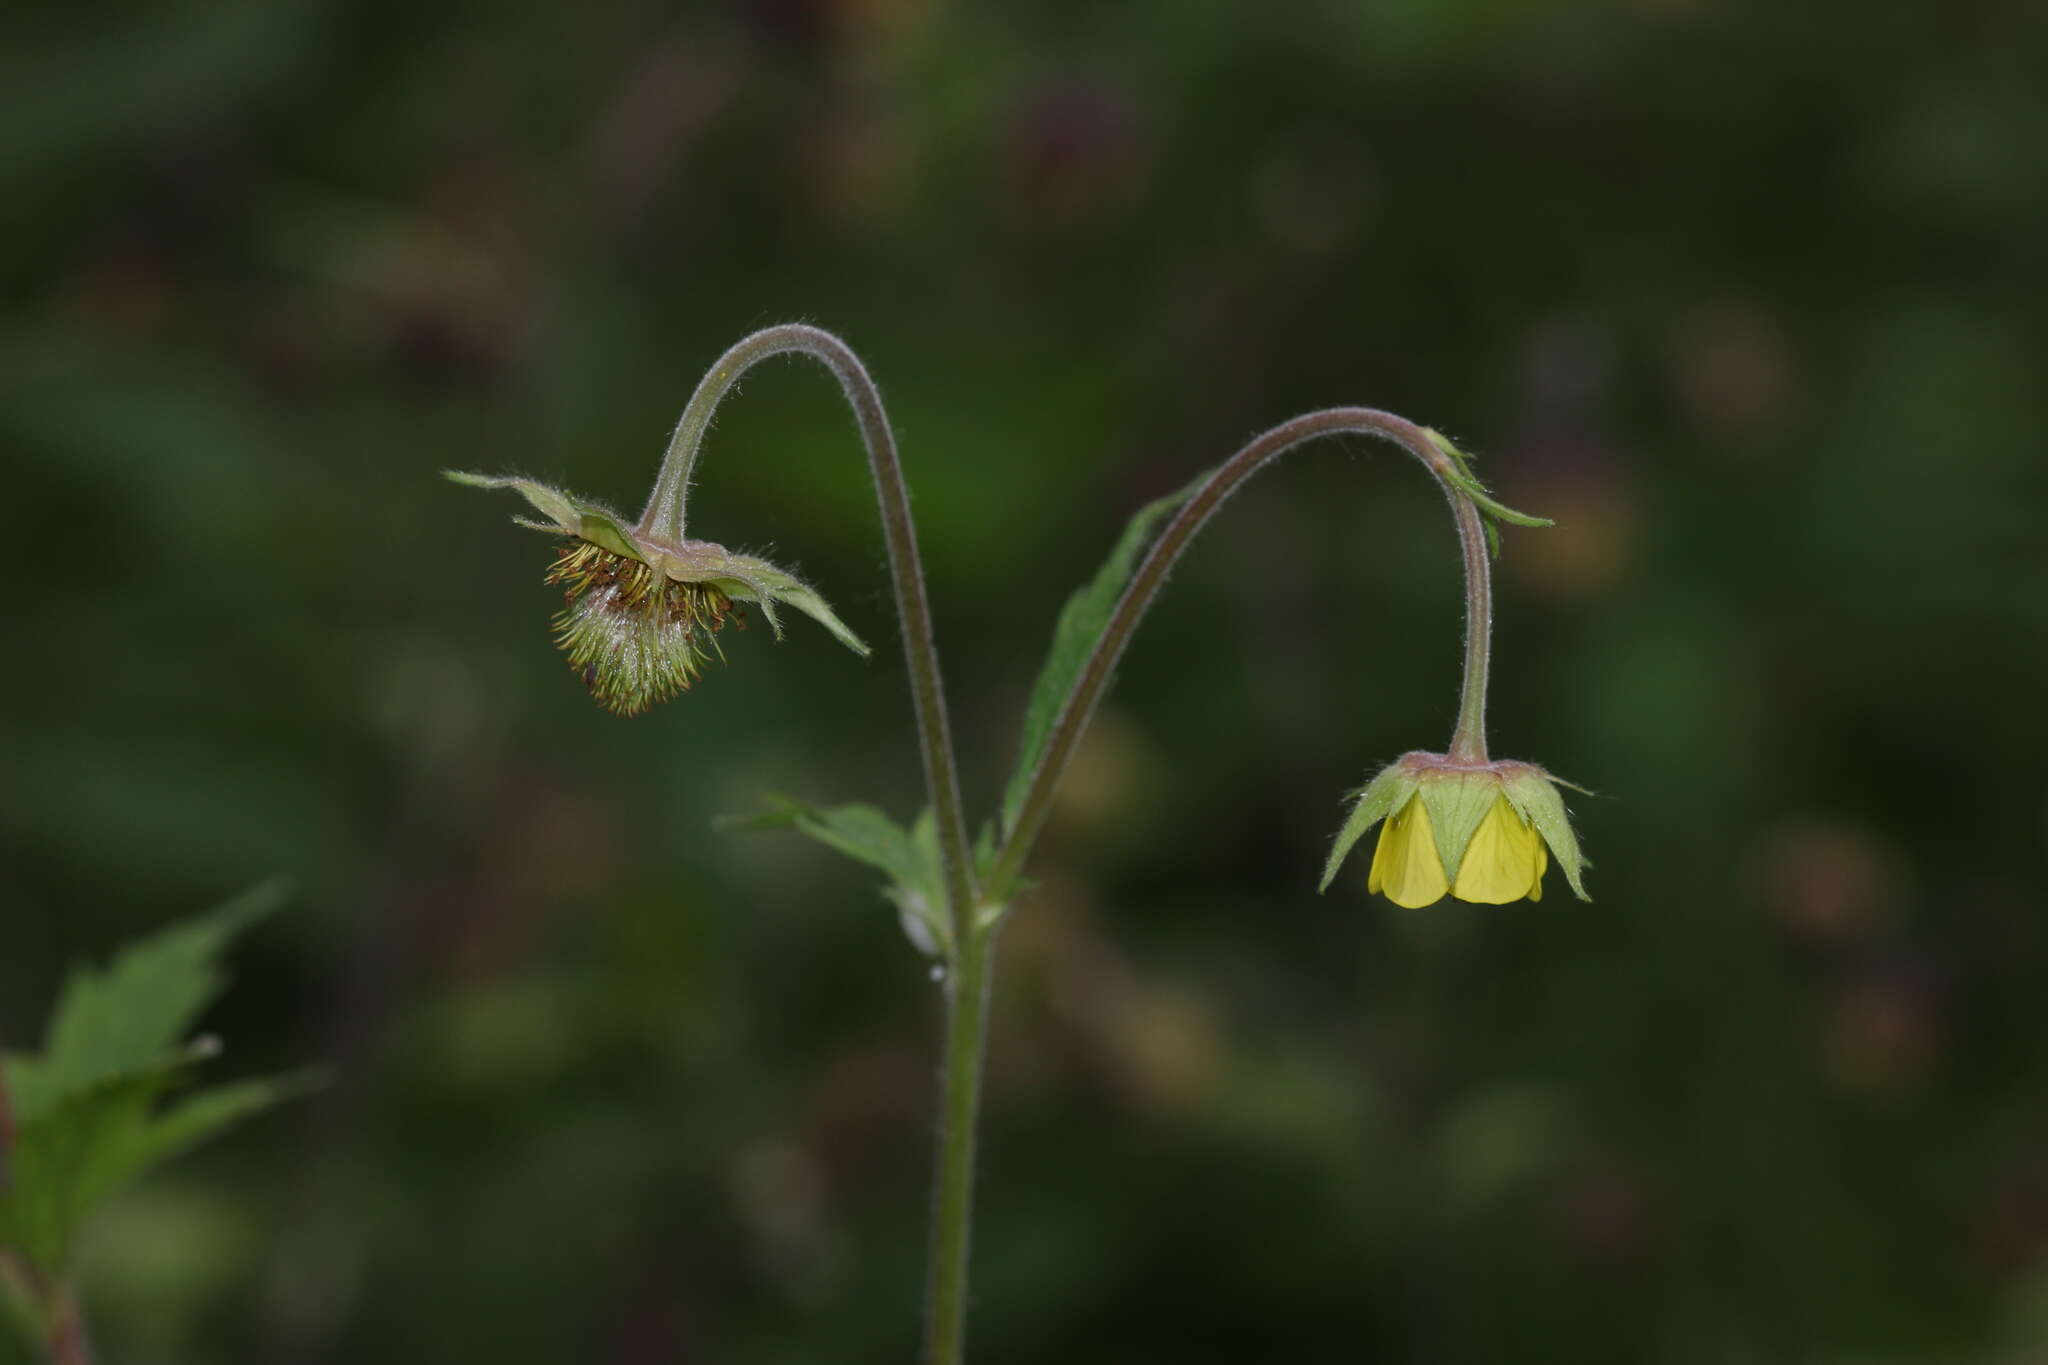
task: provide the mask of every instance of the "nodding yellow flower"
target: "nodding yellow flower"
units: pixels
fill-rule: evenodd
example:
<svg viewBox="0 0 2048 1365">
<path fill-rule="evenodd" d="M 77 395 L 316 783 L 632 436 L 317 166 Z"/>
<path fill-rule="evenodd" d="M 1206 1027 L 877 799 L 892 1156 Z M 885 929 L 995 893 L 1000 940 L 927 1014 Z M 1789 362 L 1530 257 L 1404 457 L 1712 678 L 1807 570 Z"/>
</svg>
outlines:
<svg viewBox="0 0 2048 1365">
<path fill-rule="evenodd" d="M 1588 864 L 1581 853 L 1553 777 L 1535 765 L 1510 761 L 1460 763 L 1441 755 L 1419 752 L 1404 755 L 1363 788 L 1326 866 L 1322 885 L 1326 888 L 1350 850 L 1373 824 L 1384 821 L 1368 876 L 1368 888 L 1409 909 L 1433 904 L 1447 894 L 1468 902 L 1494 904 L 1541 899 L 1543 878 L 1553 854 L 1575 894 L 1587 900 L 1581 873 Z"/>
<path fill-rule="evenodd" d="M 543 521 L 520 519 L 522 526 L 568 536 L 545 579 L 564 586 L 565 606 L 555 618 L 556 641 L 595 700 L 617 715 L 632 716 L 689 688 L 709 657 L 722 657 L 716 635 L 729 620 L 742 629 L 746 620 L 734 603 L 755 602 L 779 639 L 778 603 L 790 605 L 818 620 L 840 641 L 864 656 L 868 650 L 816 593 L 792 575 L 765 560 L 706 541 L 665 539 L 645 532 L 603 507 L 527 479 L 447 472 L 450 479 L 470 486 L 514 489 L 547 518 Z"/>
</svg>

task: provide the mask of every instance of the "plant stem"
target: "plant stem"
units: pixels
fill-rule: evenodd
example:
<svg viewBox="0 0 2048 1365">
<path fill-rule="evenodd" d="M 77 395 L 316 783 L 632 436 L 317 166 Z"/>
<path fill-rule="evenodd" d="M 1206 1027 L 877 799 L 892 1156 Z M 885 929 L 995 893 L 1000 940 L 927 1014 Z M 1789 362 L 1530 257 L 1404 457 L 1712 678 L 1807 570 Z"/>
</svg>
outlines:
<svg viewBox="0 0 2048 1365">
<path fill-rule="evenodd" d="M 958 1365 L 963 1358 L 968 1290 L 976 1134 L 999 915 L 975 915 L 957 946 L 946 982 L 946 1037 L 941 1082 L 939 1146 L 936 1165 L 926 1301 L 924 1365 Z"/>
<path fill-rule="evenodd" d="M 49 1324 L 49 1348 L 52 1365 L 93 1365 L 94 1355 L 76 1296 L 67 1286 L 59 1285 L 52 1291 Z"/>
<path fill-rule="evenodd" d="M 1364 408 L 1334 408 L 1298 416 L 1254 438 L 1215 471 L 1168 523 L 1125 588 L 1057 717 L 1014 824 L 998 852 L 986 882 L 994 896 L 1006 896 L 1014 884 L 1048 814 L 1060 780 L 1130 638 L 1178 558 L 1227 497 L 1258 470 L 1285 453 L 1317 437 L 1353 433 L 1388 439 L 1418 458 L 1437 480 L 1452 504 L 1464 551 L 1468 599 L 1465 688 L 1453 749 L 1483 752 L 1483 718 L 1490 608 L 1487 545 L 1476 507 L 1451 483 L 1452 463 L 1421 427 L 1386 412 Z"/>
<path fill-rule="evenodd" d="M 833 334 L 802 324 L 785 324 L 758 331 L 732 346 L 711 368 L 693 394 L 671 438 L 657 481 L 636 530 L 678 542 L 685 534 L 684 504 L 697 456 L 716 409 L 745 372 L 760 361 L 789 352 L 819 360 L 838 379 L 856 418 L 868 454 L 885 536 L 919 733 L 921 754 L 945 872 L 950 945 L 945 994 L 946 1021 L 927 1300 L 925 1358 L 929 1365 L 959 1365 L 964 1345 L 976 1133 L 998 915 L 980 914 L 979 897 L 914 524 L 894 439 L 878 390 L 857 355 Z"/>
<path fill-rule="evenodd" d="M 1489 544 L 1479 510 L 1469 497 L 1447 486 L 1460 537 L 1464 569 L 1466 604 L 1466 632 L 1461 695 L 1457 722 L 1447 756 L 1457 762 L 1483 764 L 1488 760 L 1485 731 L 1492 611 Z"/>
<path fill-rule="evenodd" d="M 854 351 L 833 334 L 804 324 L 784 324 L 758 331 L 734 344 L 709 370 L 688 402 L 669 443 L 657 481 L 636 529 L 641 533 L 681 542 L 685 529 L 684 505 L 696 459 L 717 407 L 747 370 L 772 356 L 795 352 L 823 363 L 838 380 L 855 415 L 869 459 L 883 526 L 919 733 L 926 784 L 935 813 L 955 943 L 963 942 L 977 894 L 961 794 L 914 524 L 892 432 L 878 390 Z"/>
</svg>

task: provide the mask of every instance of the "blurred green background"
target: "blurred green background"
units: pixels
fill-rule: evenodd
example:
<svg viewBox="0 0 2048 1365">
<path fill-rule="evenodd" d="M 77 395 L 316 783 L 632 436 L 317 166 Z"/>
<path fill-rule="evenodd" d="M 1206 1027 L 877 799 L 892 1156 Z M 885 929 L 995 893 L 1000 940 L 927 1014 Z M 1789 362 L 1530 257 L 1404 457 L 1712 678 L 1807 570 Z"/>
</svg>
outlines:
<svg viewBox="0 0 2048 1365">
<path fill-rule="evenodd" d="M 324 1061 L 335 1083 L 136 1190 L 99 1227 L 85 1287 L 108 1362 L 903 1362 L 916 1336 L 938 996 L 868 873 L 790 835 L 715 832 L 771 792 L 915 811 L 919 777 L 872 500 L 853 428 L 823 372 L 786 360 L 752 376 L 707 446 L 692 529 L 797 564 L 879 648 L 863 665 L 808 623 L 737 638 L 692 695 L 628 723 L 595 708 L 548 645 L 547 545 L 440 468 L 515 469 L 632 507 L 701 368 L 751 327 L 802 318 L 844 334 L 884 385 L 913 485 L 972 804 L 992 809 L 1052 618 L 1133 509 L 1306 407 L 1382 405 L 1459 437 L 1506 500 L 1560 524 L 1509 534 L 1501 566 L 1493 740 L 1603 793 L 1576 803 L 1596 901 L 1401 911 L 1363 893 L 1364 859 L 1325 897 L 1312 890 L 1345 793 L 1386 758 L 1447 741 L 1460 625 L 1455 544 L 1437 492 L 1392 448 L 1326 443 L 1252 484 L 1177 572 L 1075 770 L 1004 948 L 985 1135 L 972 1352 L 976 1361 L 2048 1361 L 2048 799 L 2043 796 L 2048 388 L 2048 18 L 2033 2 L 1761 4 L 1726 0 L 1047 3 L 839 0 L 564 6 L 213 1 L 14 9 L 0 45 L 0 433 L 12 542 L 0 845 L 0 1036 L 32 1042 L 66 965 L 280 871 L 302 895 L 239 950 L 218 1076 Z"/>
</svg>

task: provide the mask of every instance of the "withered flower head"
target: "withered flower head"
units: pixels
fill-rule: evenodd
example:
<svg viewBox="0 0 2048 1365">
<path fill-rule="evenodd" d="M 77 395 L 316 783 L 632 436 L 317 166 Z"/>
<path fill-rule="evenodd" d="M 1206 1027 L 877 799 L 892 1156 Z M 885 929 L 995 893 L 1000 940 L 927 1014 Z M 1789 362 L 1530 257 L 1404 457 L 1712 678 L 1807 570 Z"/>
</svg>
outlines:
<svg viewBox="0 0 2048 1365">
<path fill-rule="evenodd" d="M 609 509 L 527 479 L 447 471 L 449 479 L 472 487 L 516 489 L 546 520 L 515 518 L 522 526 L 568 536 L 545 579 L 564 586 L 565 607 L 554 619 L 557 643 L 596 701 L 615 714 L 631 716 L 688 689 L 709 657 L 723 657 L 716 637 L 727 621 L 745 626 L 738 602 L 756 603 L 779 639 L 778 604 L 788 604 L 816 619 L 844 644 L 865 656 L 869 651 L 811 588 L 770 562 L 705 541 L 664 539 L 640 530 Z"/>
</svg>

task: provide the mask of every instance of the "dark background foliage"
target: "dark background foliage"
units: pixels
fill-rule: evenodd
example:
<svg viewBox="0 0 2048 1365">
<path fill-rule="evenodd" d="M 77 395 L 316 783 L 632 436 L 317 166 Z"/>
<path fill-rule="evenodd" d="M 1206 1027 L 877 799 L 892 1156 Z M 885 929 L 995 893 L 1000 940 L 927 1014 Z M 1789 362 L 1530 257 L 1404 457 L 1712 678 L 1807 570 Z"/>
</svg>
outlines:
<svg viewBox="0 0 2048 1365">
<path fill-rule="evenodd" d="M 992 808 L 1052 618 L 1131 512 L 1282 417 L 1333 402 L 1384 406 L 1457 435 L 1507 500 L 1560 523 L 1507 535 L 1496 646 L 1495 744 L 1599 790 L 1576 804 L 1597 901 L 1400 911 L 1363 893 L 1363 862 L 1324 898 L 1312 888 L 1345 791 L 1394 754 L 1447 739 L 1459 623 L 1456 551 L 1436 492 L 1390 449 L 1335 443 L 1297 453 L 1231 507 L 1175 577 L 1076 768 L 1005 949 L 986 1128 L 973 1354 L 981 1363 L 1245 1360 L 1880 1362 L 2048 1359 L 2048 1076 L 2042 794 L 2048 309 L 2048 27 L 2037 4 L 1161 0 L 1036 6 L 877 0 L 539 6 L 243 0 L 14 9 L 0 51 L 0 422 L 9 526 L 0 1034 L 32 1039 L 65 965 L 280 870 L 303 890 L 239 951 L 222 1074 L 325 1060 L 336 1082 L 128 1196 L 98 1229 L 86 1285 L 109 1361 L 904 1361 L 916 1334 L 936 996 L 867 873 L 789 835 L 715 832 L 770 792 L 915 810 L 918 774 L 871 497 L 851 425 L 822 374 L 784 361 L 753 376 L 712 435 L 693 518 L 703 533 L 796 562 L 881 649 L 863 665 L 808 624 L 738 638 L 693 695 L 631 723 L 600 713 L 547 646 L 546 545 L 439 468 L 515 469 L 632 505 L 700 368 L 750 327 L 800 317 L 847 336 L 885 386 L 913 481 L 970 793 Z"/>
</svg>

